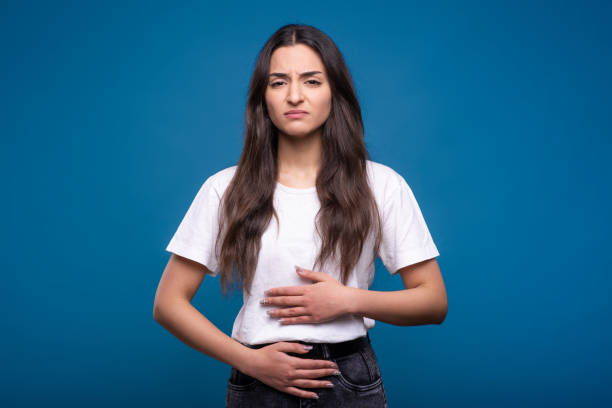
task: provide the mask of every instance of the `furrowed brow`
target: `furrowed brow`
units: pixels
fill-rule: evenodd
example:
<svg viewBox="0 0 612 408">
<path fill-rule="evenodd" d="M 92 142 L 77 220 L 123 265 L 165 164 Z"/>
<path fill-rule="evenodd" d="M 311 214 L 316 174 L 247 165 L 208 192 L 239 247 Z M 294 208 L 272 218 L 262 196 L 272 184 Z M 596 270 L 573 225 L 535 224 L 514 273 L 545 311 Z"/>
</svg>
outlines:
<svg viewBox="0 0 612 408">
<path fill-rule="evenodd" d="M 300 74 L 299 77 L 304 77 L 313 75 L 318 74 L 322 74 L 322 72 L 320 71 L 308 71 Z M 276 72 L 269 75 L 272 77 L 287 78 L 289 74 Z"/>
</svg>

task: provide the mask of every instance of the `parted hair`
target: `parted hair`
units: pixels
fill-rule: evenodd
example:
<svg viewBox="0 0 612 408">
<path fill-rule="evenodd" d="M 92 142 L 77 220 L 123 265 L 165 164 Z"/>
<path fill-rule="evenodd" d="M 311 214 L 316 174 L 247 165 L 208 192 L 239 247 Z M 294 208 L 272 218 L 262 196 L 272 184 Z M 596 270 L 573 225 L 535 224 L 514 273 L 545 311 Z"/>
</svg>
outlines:
<svg viewBox="0 0 612 408">
<path fill-rule="evenodd" d="M 336 259 L 340 269 L 340 280 L 344 285 L 359 259 L 369 234 L 373 234 L 374 244 L 373 263 L 379 250 L 382 235 L 380 213 L 367 179 L 366 161 L 369 157 L 365 144 L 361 110 L 350 73 L 342 55 L 335 43 L 324 33 L 315 27 L 299 24 L 288 24 L 278 29 L 268 40 L 259 53 L 250 82 L 245 113 L 246 124 L 243 149 L 234 175 L 223 195 L 219 207 L 219 232 L 214 246 L 219 260 L 221 287 L 224 294 L 240 280 L 249 295 L 261 245 L 261 238 L 274 215 L 278 225 L 279 219 L 273 205 L 273 200 L 278 174 L 277 158 L 278 148 L 278 131 L 268 115 L 265 99 L 271 56 L 278 47 L 305 44 L 318 53 L 325 67 L 331 90 L 331 108 L 329 116 L 323 125 L 321 166 L 316 179 L 316 190 L 321 205 L 316 217 L 316 231 L 321 240 L 321 246 L 313 269 L 318 270 L 331 258 Z"/>
</svg>

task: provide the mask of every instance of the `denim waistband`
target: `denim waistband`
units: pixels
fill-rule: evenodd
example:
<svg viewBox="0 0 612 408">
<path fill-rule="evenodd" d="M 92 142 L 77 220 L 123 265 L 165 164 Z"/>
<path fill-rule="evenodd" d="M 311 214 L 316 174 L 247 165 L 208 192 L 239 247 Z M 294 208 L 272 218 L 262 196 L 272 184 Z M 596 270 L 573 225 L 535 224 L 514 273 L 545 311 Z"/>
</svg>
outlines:
<svg viewBox="0 0 612 408">
<path fill-rule="evenodd" d="M 289 342 L 313 346 L 311 350 L 306 353 L 298 353 L 288 352 L 287 354 L 298 357 L 318 359 L 321 358 L 325 359 L 332 358 L 336 358 L 348 355 L 366 347 L 370 346 L 370 338 L 368 333 L 366 336 L 362 336 L 355 339 L 337 343 L 319 343 L 299 341 L 286 341 Z M 258 349 L 275 343 L 266 343 L 253 345 L 243 344 L 249 348 Z"/>
</svg>

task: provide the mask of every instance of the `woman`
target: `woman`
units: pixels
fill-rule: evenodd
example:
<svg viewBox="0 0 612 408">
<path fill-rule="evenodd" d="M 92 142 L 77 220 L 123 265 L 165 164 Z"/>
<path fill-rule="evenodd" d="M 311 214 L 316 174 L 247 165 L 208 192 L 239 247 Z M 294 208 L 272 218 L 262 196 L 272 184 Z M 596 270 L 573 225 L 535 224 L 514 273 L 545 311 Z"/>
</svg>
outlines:
<svg viewBox="0 0 612 408">
<path fill-rule="evenodd" d="M 320 406 L 383 407 L 387 404 L 381 373 L 367 332 L 377 320 L 397 325 L 439 324 L 445 319 L 447 303 L 445 288 L 436 259 L 439 255 L 411 189 L 401 175 L 384 165 L 369 160 L 364 143 L 362 117 L 350 75 L 340 51 L 329 37 L 312 26 L 290 24 L 277 30 L 265 44 L 256 62 L 247 103 L 245 144 L 238 164 L 215 173 L 204 182 L 166 249 L 173 253 L 164 272 L 155 296 L 154 319 L 190 346 L 233 367 L 227 383 L 227 407 L 301 406 L 301 399 L 317 399 Z M 219 330 L 190 304 L 205 275 L 220 276 L 223 294 L 233 282 L 243 284 L 244 303 L 234 323 L 231 338 Z M 390 292 L 370 291 L 377 254 L 392 274 L 399 273 L 407 290 Z"/>
</svg>

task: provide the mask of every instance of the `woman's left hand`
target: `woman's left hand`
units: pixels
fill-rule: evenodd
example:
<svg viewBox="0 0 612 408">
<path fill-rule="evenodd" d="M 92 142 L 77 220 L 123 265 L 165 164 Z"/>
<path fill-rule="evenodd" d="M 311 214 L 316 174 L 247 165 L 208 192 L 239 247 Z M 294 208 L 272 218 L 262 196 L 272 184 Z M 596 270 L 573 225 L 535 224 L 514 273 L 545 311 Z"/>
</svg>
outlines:
<svg viewBox="0 0 612 408">
<path fill-rule="evenodd" d="M 271 288 L 264 292 L 265 298 L 260 301 L 262 304 L 283 306 L 283 308 L 276 308 L 268 311 L 269 316 L 280 318 L 282 324 L 318 323 L 328 321 L 349 313 L 349 308 L 354 288 L 348 287 L 324 272 L 317 272 L 296 267 L 296 272 L 301 276 L 317 283 L 295 286 Z"/>
</svg>

